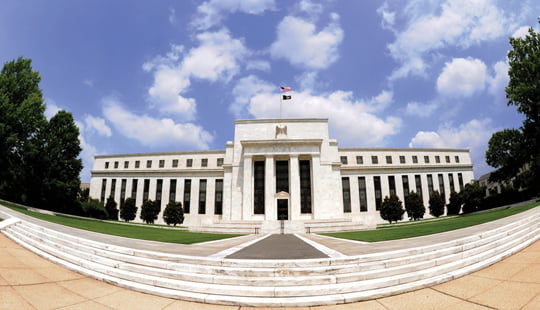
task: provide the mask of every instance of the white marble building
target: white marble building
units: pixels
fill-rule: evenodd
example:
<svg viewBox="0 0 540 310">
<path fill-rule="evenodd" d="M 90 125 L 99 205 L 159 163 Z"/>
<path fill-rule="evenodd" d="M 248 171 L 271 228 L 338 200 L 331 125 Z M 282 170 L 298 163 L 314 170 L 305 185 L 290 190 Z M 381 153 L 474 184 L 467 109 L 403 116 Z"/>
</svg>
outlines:
<svg viewBox="0 0 540 310">
<path fill-rule="evenodd" d="M 169 200 L 181 201 L 185 210 L 185 225 L 193 230 L 210 231 L 231 231 L 240 227 L 261 232 L 278 232 L 283 225 L 286 232 L 303 232 L 311 228 L 318 231 L 345 230 L 374 225 L 383 222 L 378 211 L 382 198 L 394 192 L 403 200 L 410 191 L 421 192 L 426 206 L 428 205 L 429 193 L 435 190 L 443 192 L 448 202 L 451 191 L 460 191 L 463 185 L 474 179 L 472 163 L 468 150 L 453 149 L 373 148 L 338 148 L 338 142 L 328 136 L 328 119 L 256 119 L 235 121 L 235 140 L 227 142 L 225 150 L 113 155 L 96 156 L 91 180 L 90 195 L 103 201 L 112 195 L 118 203 L 126 197 L 134 197 L 139 208 L 145 199 L 160 200 L 163 211 Z M 158 221 L 163 222 L 160 214 Z"/>
</svg>

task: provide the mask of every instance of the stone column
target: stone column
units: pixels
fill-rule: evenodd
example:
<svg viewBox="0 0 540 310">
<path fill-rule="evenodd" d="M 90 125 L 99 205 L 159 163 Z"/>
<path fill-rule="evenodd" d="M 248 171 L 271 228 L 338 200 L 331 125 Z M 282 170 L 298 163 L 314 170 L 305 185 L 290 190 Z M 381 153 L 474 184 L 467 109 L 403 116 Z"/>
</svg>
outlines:
<svg viewBox="0 0 540 310">
<path fill-rule="evenodd" d="M 277 220 L 277 205 L 276 200 L 274 196 L 276 192 L 275 169 L 274 159 L 273 156 L 267 156 L 265 160 L 265 220 Z"/>
<path fill-rule="evenodd" d="M 250 219 L 253 212 L 253 202 L 252 204 L 253 196 L 253 190 L 252 182 L 253 178 L 252 159 L 252 155 L 244 155 L 243 172 L 243 190 L 242 197 L 243 195 L 242 204 L 242 219 L 245 220 Z"/>
<path fill-rule="evenodd" d="M 289 172 L 290 182 L 289 187 L 290 195 L 289 208 L 290 208 L 289 212 L 291 221 L 300 217 L 300 183 L 299 166 L 299 162 L 298 155 L 290 155 L 290 163 Z"/>
</svg>

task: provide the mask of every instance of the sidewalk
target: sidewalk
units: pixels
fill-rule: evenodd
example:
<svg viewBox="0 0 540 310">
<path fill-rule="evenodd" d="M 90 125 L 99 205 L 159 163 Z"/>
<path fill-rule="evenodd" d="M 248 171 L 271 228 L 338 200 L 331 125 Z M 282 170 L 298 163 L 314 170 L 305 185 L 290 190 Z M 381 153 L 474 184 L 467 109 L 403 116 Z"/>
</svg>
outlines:
<svg viewBox="0 0 540 310">
<path fill-rule="evenodd" d="M 101 282 L 64 269 L 23 248 L 0 233 L 0 309 L 134 309 L 161 309 L 165 310 L 182 309 L 241 310 L 254 309 L 249 307 L 223 306 L 195 303 L 164 298 L 128 290 Z M 540 240 L 522 251 L 494 265 L 465 277 L 436 286 L 404 294 L 358 303 L 330 306 L 295 308 L 298 309 L 328 310 L 363 309 L 384 310 L 407 309 L 540 309 Z"/>
</svg>

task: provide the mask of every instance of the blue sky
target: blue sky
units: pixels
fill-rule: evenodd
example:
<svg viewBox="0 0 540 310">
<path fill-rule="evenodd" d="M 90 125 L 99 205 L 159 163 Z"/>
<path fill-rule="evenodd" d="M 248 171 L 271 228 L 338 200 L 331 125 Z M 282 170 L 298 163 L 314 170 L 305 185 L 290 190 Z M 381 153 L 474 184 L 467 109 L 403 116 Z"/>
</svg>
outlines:
<svg viewBox="0 0 540 310">
<path fill-rule="evenodd" d="M 491 133 L 502 129 L 520 127 L 523 117 L 506 104 L 504 89 L 508 81 L 507 55 L 510 36 L 523 36 L 531 25 L 538 31 L 537 20 L 540 2 L 523 0 L 367 1 L 308 0 L 136 1 L 45 1 L 3 0 L 0 12 L 0 60 L 4 63 L 21 56 L 33 59 L 33 66 L 42 76 L 41 84 L 49 118 L 60 109 L 72 112 L 80 129 L 84 169 L 81 175 L 82 181 L 89 182 L 94 155 L 214 149 L 224 149 L 225 142 L 233 139 L 235 119 L 268 118 L 279 117 L 279 86 L 291 86 L 292 99 L 283 104 L 283 117 L 329 117 L 331 137 L 336 138 L 340 147 L 426 147 L 471 149 L 476 178 L 492 169 L 485 164 L 484 155 Z"/>
</svg>

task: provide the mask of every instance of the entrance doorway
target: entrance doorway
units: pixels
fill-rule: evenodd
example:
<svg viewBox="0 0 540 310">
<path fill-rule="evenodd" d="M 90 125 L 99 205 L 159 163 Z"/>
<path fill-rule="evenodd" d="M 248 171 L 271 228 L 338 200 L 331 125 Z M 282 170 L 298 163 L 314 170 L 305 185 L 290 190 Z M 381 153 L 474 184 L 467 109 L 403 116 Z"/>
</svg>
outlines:
<svg viewBox="0 0 540 310">
<path fill-rule="evenodd" d="M 288 199 L 277 199 L 277 216 L 278 220 L 288 220 Z"/>
</svg>

